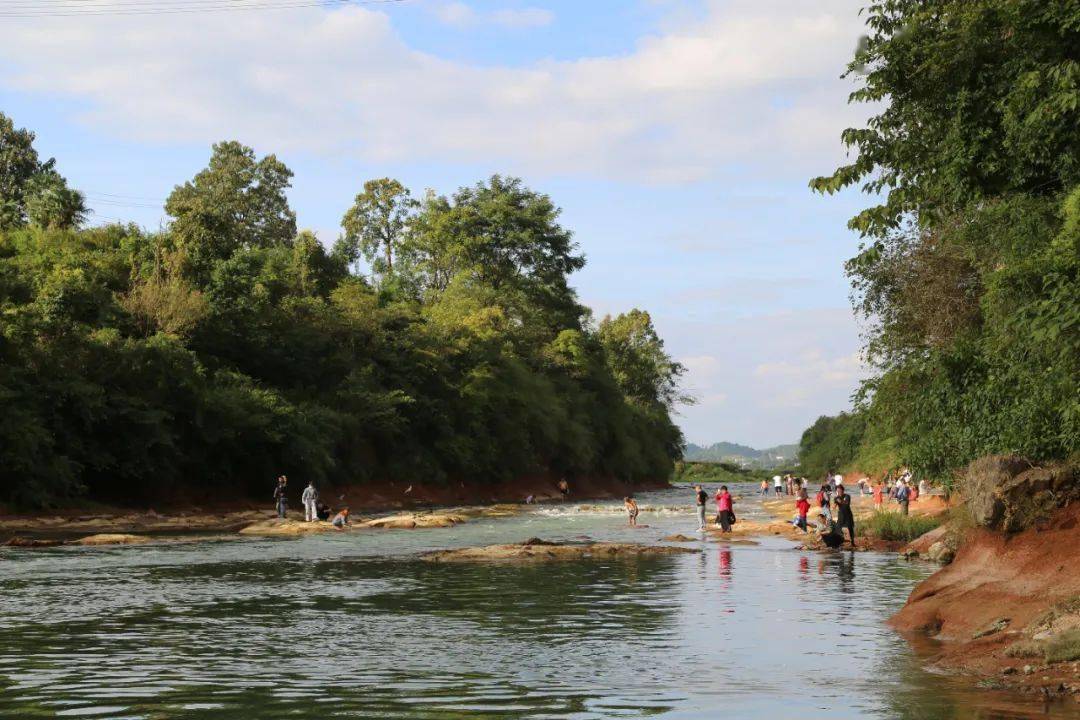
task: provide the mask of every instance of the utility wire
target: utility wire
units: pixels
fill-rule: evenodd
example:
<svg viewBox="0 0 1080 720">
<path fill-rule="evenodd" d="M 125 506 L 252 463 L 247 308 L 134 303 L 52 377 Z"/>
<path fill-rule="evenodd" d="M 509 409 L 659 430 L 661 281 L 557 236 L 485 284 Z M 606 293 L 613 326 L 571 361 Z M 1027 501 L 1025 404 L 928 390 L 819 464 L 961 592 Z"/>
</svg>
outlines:
<svg viewBox="0 0 1080 720">
<path fill-rule="evenodd" d="M 199 13 L 294 9 L 299 8 L 330 8 L 351 6 L 400 4 L 406 0 L 283 0 L 279 2 L 272 0 L 233 0 L 229 3 L 218 0 L 168 0 L 163 2 L 130 5 L 114 2 L 109 6 L 78 3 L 72 4 L 76 0 L 61 0 L 66 3 L 43 7 L 40 2 L 32 5 L 0 3 L 0 18 L 33 18 L 160 15 L 184 13 Z"/>
</svg>

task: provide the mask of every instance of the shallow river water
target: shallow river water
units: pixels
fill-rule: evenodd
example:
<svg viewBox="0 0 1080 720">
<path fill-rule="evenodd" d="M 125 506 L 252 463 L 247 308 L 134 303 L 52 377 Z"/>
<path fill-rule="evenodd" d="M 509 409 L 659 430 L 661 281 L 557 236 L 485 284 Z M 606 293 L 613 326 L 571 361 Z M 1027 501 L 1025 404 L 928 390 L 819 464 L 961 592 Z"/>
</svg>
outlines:
<svg viewBox="0 0 1080 720">
<path fill-rule="evenodd" d="M 674 531 L 697 537 L 686 490 L 639 495 L 645 529 L 630 530 L 615 503 L 534 506 L 517 517 L 480 519 L 452 529 L 354 532 L 284 540 L 219 540 L 141 546 L 20 550 L 0 548 L 0 718 L 77 717 L 116 718 L 585 718 L 630 717 L 699 718 L 1019 718 L 1080 716 L 1073 708 L 1035 705 L 924 671 L 904 641 L 883 624 L 931 568 L 887 553 L 806 553 L 779 539 L 763 538 L 758 546 L 699 541 L 700 554 L 613 561 L 594 560 L 533 565 L 430 564 L 415 559 L 422 550 L 523 540 L 531 537 L 652 542 Z M 759 515 L 757 501 L 747 487 L 735 509 L 746 518 Z"/>
</svg>

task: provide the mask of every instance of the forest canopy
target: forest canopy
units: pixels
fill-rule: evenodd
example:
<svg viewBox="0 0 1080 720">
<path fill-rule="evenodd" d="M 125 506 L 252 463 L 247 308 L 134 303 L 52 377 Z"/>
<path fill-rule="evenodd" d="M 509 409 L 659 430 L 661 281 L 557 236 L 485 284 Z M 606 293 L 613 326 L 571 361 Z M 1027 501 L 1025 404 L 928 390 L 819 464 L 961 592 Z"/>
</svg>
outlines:
<svg viewBox="0 0 1080 720">
<path fill-rule="evenodd" d="M 865 353 L 877 371 L 859 392 L 854 414 L 820 421 L 803 436 L 804 449 L 846 450 L 847 465 L 878 465 L 886 447 L 893 463 L 910 465 L 917 473 L 950 482 L 956 470 L 981 455 L 1016 452 L 1035 460 L 1066 458 L 1080 452 L 1080 237 L 1080 4 L 1039 0 L 886 0 L 867 7 L 868 32 L 847 72 L 861 84 L 850 100 L 875 103 L 882 109 L 864 127 L 845 130 L 842 138 L 855 159 L 810 186 L 827 194 L 854 185 L 879 199 L 849 222 L 864 238 L 858 253 L 847 264 L 856 309 L 870 325 Z"/>
<path fill-rule="evenodd" d="M 158 233 L 124 223 L 86 229 L 83 199 L 33 148 L 33 135 L 0 114 L 0 413 L 0 500 L 40 506 L 77 494 L 123 502 L 170 496 L 190 488 L 220 496 L 265 495 L 267 481 L 282 473 L 330 484 L 394 481 L 504 480 L 526 474 L 601 475 L 631 480 L 669 478 L 683 440 L 671 417 L 683 368 L 668 356 L 647 312 L 637 310 L 595 323 L 567 281 L 585 262 L 551 199 L 513 178 L 495 176 L 445 197 L 430 192 L 418 200 L 400 182 L 387 178 L 368 181 L 343 215 L 341 235 L 330 248 L 299 226 L 286 195 L 293 173 L 278 159 L 232 141 L 216 144 L 206 168 L 175 188 L 164 205 L 171 222 Z"/>
</svg>

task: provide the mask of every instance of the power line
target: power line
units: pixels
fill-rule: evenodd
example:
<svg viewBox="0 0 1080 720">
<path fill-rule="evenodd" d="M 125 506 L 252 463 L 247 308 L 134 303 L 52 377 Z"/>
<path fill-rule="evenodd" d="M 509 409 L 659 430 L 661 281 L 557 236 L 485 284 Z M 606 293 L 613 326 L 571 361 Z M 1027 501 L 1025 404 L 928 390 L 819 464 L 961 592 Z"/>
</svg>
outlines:
<svg viewBox="0 0 1080 720">
<path fill-rule="evenodd" d="M 170 0 L 149 2 L 145 4 L 128 4 L 112 1 L 111 7 L 78 3 L 74 0 L 60 0 L 60 2 L 43 8 L 41 2 L 30 5 L 0 4 L 0 18 L 32 18 L 159 15 L 186 13 L 198 13 L 296 9 L 301 8 L 328 8 L 350 6 L 399 4 L 407 0 L 230 0 Z"/>
</svg>

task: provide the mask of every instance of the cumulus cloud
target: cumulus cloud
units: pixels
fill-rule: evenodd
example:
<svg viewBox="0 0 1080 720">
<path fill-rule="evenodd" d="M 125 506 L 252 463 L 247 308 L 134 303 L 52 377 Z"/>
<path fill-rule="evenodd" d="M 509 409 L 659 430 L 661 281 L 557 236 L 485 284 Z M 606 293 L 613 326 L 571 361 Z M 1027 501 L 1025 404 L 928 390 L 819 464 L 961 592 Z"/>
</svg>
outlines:
<svg viewBox="0 0 1080 720">
<path fill-rule="evenodd" d="M 653 316 L 668 346 L 688 369 L 684 382 L 698 404 L 682 409 L 680 422 L 690 441 L 706 444 L 722 440 L 742 442 L 761 447 L 796 441 L 804 429 L 821 413 L 834 413 L 850 407 L 850 396 L 868 372 L 859 359 L 857 324 L 849 308 L 809 309 L 749 317 L 726 322 L 689 322 L 675 317 Z"/>
<path fill-rule="evenodd" d="M 839 159 L 838 132 L 862 116 L 843 104 L 850 86 L 836 78 L 862 26 L 856 12 L 862 0 L 729 0 L 711 0 L 701 18 L 668 22 L 626 54 L 502 67 L 447 60 L 407 45 L 394 29 L 390 12 L 355 6 L 236 14 L 223 23 L 217 15 L 136 16 L 54 19 L 6 26 L 0 58 L 9 68 L 0 82 L 12 88 L 75 97 L 90 107 L 82 120 L 119 136 L 155 141 L 206 143 L 235 136 L 264 150 L 349 154 L 368 161 L 428 161 L 467 162 L 520 173 L 577 174 L 607 178 L 684 182 L 709 177 L 722 168 L 743 165 L 778 167 L 804 176 Z M 509 10 L 480 14 L 465 4 L 443 5 L 448 21 L 467 22 L 476 17 L 505 25 L 549 22 L 543 11 Z"/>
</svg>

